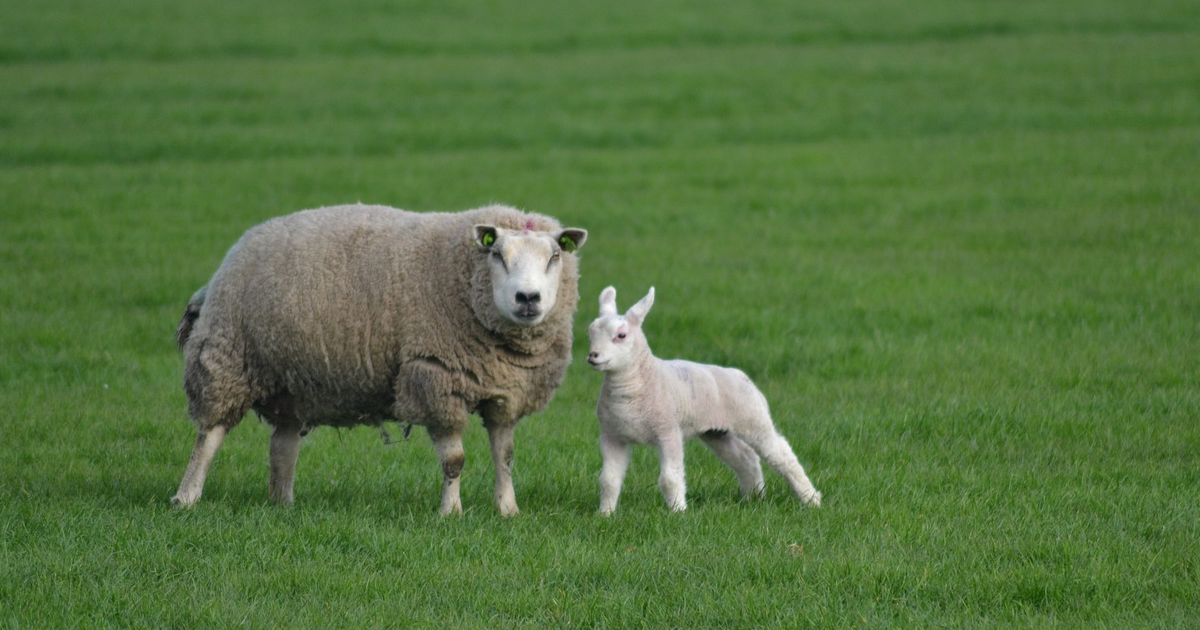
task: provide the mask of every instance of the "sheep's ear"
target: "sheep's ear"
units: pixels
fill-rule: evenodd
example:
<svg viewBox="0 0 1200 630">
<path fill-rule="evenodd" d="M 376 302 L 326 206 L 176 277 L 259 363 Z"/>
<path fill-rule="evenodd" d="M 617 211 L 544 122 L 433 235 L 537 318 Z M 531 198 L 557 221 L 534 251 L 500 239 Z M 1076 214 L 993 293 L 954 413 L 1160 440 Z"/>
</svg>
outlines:
<svg viewBox="0 0 1200 630">
<path fill-rule="evenodd" d="M 555 237 L 556 241 L 563 250 L 567 252 L 574 252 L 583 246 L 587 238 L 587 230 L 576 228 L 566 228 L 558 233 Z"/>
<path fill-rule="evenodd" d="M 634 326 L 639 326 L 644 321 L 645 317 L 650 310 L 654 302 L 655 290 L 652 286 L 647 295 L 640 300 L 640 301 L 630 308 L 626 315 L 627 321 Z"/>
<path fill-rule="evenodd" d="M 599 299 L 601 316 L 613 316 L 617 315 L 616 296 L 616 291 L 614 287 L 610 286 L 602 291 Z"/>
<path fill-rule="evenodd" d="M 491 247 L 496 241 L 498 236 L 497 227 L 489 225 L 474 225 L 475 237 L 475 243 L 479 246 L 486 249 Z"/>
</svg>

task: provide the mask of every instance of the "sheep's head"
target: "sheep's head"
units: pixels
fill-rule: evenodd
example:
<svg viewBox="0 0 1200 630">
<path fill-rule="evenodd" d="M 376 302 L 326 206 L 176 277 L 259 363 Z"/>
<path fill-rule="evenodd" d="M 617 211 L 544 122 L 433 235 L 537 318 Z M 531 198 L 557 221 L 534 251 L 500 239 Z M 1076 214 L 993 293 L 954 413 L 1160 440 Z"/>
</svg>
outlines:
<svg viewBox="0 0 1200 630">
<path fill-rule="evenodd" d="M 488 251 L 488 263 L 491 279 L 493 301 L 498 311 L 507 319 L 521 326 L 530 327 L 538 325 L 555 306 L 562 275 L 562 256 L 571 255 L 583 245 L 587 236 L 586 230 L 569 228 L 554 232 L 535 231 L 531 222 L 522 230 L 512 230 L 489 225 L 474 225 L 476 245 Z"/>
<path fill-rule="evenodd" d="M 588 328 L 589 344 L 588 363 L 599 371 L 622 371 L 630 367 L 642 352 L 648 351 L 648 346 L 641 327 L 645 317 L 653 305 L 655 290 L 651 287 L 647 295 L 622 315 L 617 312 L 615 287 L 604 288 L 600 295 L 600 315 Z"/>
</svg>

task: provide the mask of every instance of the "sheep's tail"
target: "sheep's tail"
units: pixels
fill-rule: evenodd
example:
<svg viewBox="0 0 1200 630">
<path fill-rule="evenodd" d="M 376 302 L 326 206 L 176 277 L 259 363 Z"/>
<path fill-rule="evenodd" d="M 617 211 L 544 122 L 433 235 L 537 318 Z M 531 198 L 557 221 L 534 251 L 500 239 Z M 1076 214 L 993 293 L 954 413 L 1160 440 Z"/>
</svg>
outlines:
<svg viewBox="0 0 1200 630">
<path fill-rule="evenodd" d="M 206 298 L 207 284 L 195 292 L 189 301 L 176 331 L 176 339 L 178 347 L 182 351 L 187 341 L 191 334 L 195 321 L 199 318 L 202 306 Z"/>
</svg>

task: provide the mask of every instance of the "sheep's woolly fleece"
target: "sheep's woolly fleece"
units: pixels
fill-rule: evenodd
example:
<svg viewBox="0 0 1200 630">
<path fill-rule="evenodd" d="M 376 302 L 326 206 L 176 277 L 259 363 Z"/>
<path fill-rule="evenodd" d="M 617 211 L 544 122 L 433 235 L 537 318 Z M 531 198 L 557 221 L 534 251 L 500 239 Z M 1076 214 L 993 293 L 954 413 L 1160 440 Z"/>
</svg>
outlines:
<svg viewBox="0 0 1200 630">
<path fill-rule="evenodd" d="M 460 213 L 413 213 L 380 206 L 355 205 L 310 210 L 271 220 L 249 230 L 230 251 L 212 281 L 192 299 L 203 303 L 200 317 L 182 322 L 179 337 L 185 357 L 191 416 L 201 425 L 234 425 L 251 406 L 272 421 L 295 416 L 304 426 L 374 424 L 393 419 L 459 431 L 474 412 L 490 423 L 509 424 L 545 408 L 563 379 L 571 358 L 572 318 L 577 302 L 578 260 L 564 255 L 557 303 L 538 326 L 522 327 L 505 319 L 494 307 L 486 250 L 473 242 L 473 225 L 489 224 L 508 229 L 554 232 L 563 228 L 555 219 L 498 205 Z"/>
</svg>

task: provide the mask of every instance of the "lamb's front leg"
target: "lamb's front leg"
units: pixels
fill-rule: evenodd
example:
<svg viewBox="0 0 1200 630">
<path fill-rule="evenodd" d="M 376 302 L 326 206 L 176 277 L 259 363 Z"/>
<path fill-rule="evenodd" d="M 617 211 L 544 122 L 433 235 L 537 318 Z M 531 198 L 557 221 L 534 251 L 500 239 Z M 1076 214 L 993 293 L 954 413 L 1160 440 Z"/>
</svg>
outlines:
<svg viewBox="0 0 1200 630">
<path fill-rule="evenodd" d="M 679 432 L 675 432 L 661 438 L 658 444 L 660 459 L 660 468 L 659 487 L 668 506 L 672 511 L 680 512 L 686 510 L 686 489 L 683 438 Z"/>
<path fill-rule="evenodd" d="M 443 472 L 443 493 L 440 511 L 440 515 L 461 514 L 462 510 L 460 494 L 460 478 L 465 462 L 465 454 L 462 443 L 461 430 L 429 427 L 429 434 L 434 445 L 437 456 Z"/>
<path fill-rule="evenodd" d="M 600 477 L 600 512 L 604 515 L 611 515 L 616 508 L 631 455 L 631 445 L 606 435 L 601 435 L 602 471 Z"/>
<path fill-rule="evenodd" d="M 513 461 L 514 445 L 513 435 L 515 430 L 515 425 L 489 423 L 485 423 L 488 432 L 494 466 L 495 482 L 495 488 L 494 495 L 497 506 L 502 516 L 515 516 L 519 511 L 516 501 L 512 480 L 511 471 Z"/>
</svg>

